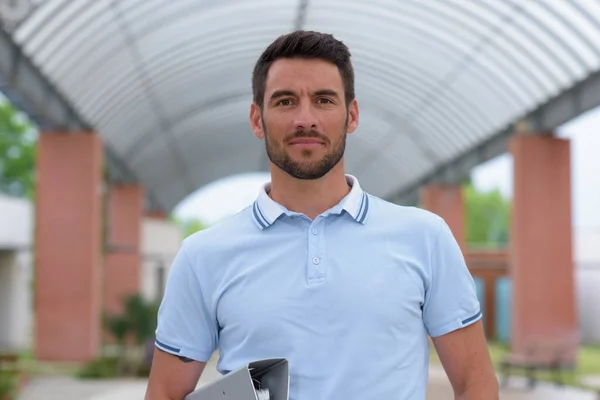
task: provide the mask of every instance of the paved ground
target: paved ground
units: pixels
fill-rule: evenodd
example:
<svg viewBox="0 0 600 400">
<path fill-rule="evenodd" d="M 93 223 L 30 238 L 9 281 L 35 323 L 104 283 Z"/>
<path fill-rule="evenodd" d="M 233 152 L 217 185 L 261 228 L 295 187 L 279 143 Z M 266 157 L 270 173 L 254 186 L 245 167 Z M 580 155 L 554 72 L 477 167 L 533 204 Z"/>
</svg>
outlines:
<svg viewBox="0 0 600 400">
<path fill-rule="evenodd" d="M 146 386 L 146 380 L 81 381 L 63 377 L 43 378 L 34 380 L 27 386 L 20 400 L 143 400 Z M 564 389 L 556 388 L 550 385 L 541 384 L 533 391 L 525 390 L 525 382 L 516 378 L 510 389 L 501 391 L 500 399 L 506 400 L 596 400 L 595 395 L 574 389 Z M 431 366 L 427 400 L 453 400 L 451 388 L 443 370 L 437 366 Z M 198 385 L 202 385 L 212 380 L 218 376 L 213 361 L 209 364 Z"/>
</svg>

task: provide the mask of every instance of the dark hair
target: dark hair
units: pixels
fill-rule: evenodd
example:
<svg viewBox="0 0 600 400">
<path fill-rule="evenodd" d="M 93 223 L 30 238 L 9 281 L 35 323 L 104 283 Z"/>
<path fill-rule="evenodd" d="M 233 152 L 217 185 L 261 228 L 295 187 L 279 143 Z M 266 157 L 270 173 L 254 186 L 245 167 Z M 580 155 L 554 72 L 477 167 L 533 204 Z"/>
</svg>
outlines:
<svg viewBox="0 0 600 400">
<path fill-rule="evenodd" d="M 267 47 L 258 60 L 254 68 L 252 78 L 253 100 L 261 109 L 263 107 L 267 74 L 271 65 L 277 60 L 283 58 L 293 58 L 320 59 L 331 62 L 337 66 L 344 84 L 345 98 L 347 107 L 355 97 L 354 86 L 354 73 L 350 58 L 351 56 L 347 46 L 329 34 L 311 31 L 305 31 L 299 30 L 279 37 Z"/>
</svg>

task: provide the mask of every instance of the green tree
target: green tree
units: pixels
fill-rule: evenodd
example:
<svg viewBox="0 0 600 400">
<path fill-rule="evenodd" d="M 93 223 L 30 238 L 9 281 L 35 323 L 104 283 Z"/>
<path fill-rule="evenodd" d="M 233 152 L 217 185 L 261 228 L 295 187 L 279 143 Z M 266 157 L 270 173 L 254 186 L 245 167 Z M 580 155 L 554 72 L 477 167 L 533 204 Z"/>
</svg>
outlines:
<svg viewBox="0 0 600 400">
<path fill-rule="evenodd" d="M 37 134 L 31 123 L 9 103 L 0 99 L 0 192 L 13 196 L 33 198 L 35 187 L 35 169 Z"/>
<path fill-rule="evenodd" d="M 508 244 L 509 236 L 509 227 L 511 207 L 510 200 L 503 197 L 498 189 L 486 192 L 477 191 L 472 184 L 468 183 L 463 186 L 463 193 L 465 201 L 466 225 L 466 229 L 467 243 L 474 247 L 503 247 Z"/>
<path fill-rule="evenodd" d="M 191 218 L 185 219 L 180 219 L 174 216 L 171 216 L 171 221 L 178 225 L 182 232 L 183 237 L 185 238 L 196 232 L 197 232 L 206 228 L 206 226 L 203 222 L 198 219 Z"/>
</svg>

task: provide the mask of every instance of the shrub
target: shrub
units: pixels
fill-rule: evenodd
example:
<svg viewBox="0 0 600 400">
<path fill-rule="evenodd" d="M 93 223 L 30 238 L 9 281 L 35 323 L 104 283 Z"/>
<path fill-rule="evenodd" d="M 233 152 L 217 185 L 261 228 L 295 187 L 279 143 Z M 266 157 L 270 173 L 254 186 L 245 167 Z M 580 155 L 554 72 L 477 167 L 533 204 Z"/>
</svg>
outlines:
<svg viewBox="0 0 600 400">
<path fill-rule="evenodd" d="M 16 396 L 17 390 L 17 382 L 15 377 L 13 374 L 7 373 L 0 371 L 0 400 L 7 400 L 12 399 Z"/>
<path fill-rule="evenodd" d="M 81 369 L 77 375 L 78 377 L 88 379 L 99 379 L 114 378 L 119 375 L 118 371 L 119 357 L 100 357 L 93 360 L 87 364 Z"/>
</svg>

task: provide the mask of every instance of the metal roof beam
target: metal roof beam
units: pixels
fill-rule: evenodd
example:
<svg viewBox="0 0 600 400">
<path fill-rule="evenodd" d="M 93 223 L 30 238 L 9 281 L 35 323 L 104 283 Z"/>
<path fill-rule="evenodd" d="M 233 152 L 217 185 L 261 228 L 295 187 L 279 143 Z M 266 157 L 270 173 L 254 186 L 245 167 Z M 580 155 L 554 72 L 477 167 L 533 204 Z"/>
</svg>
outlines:
<svg viewBox="0 0 600 400">
<path fill-rule="evenodd" d="M 301 30 L 303 29 L 306 22 L 306 17 L 308 5 L 308 0 L 299 0 L 298 9 L 294 23 L 294 30 Z"/>
<path fill-rule="evenodd" d="M 48 131 L 87 131 L 94 130 L 78 114 L 59 91 L 40 71 L 4 29 L 0 29 L 0 92 L 7 96 L 13 105 L 28 115 L 30 119 L 36 123 L 41 132 Z M 106 164 L 112 181 L 123 183 L 131 183 L 138 182 L 135 174 L 129 169 L 124 161 L 105 143 Z M 148 193 L 149 203 L 152 209 L 163 209 L 152 193 Z"/>
<path fill-rule="evenodd" d="M 426 184 L 439 182 L 455 184 L 468 177 L 473 168 L 507 151 L 508 140 L 516 130 L 516 126 L 522 123 L 534 133 L 541 133 L 553 131 L 561 125 L 578 116 L 599 106 L 600 106 L 600 71 L 592 74 L 572 87 L 526 115 L 518 121 L 510 125 L 488 140 L 481 143 L 474 148 L 454 159 L 438 167 L 418 181 L 389 197 L 389 200 L 399 204 L 413 205 L 418 204 L 420 188 Z"/>
<path fill-rule="evenodd" d="M 0 89 L 12 101 L 14 105 L 28 114 L 31 119 L 35 121 L 42 130 L 88 130 L 87 126 L 76 116 L 76 112 L 52 84 L 41 74 L 39 70 L 14 42 L 9 34 L 4 30 L 0 28 Z"/>
</svg>

